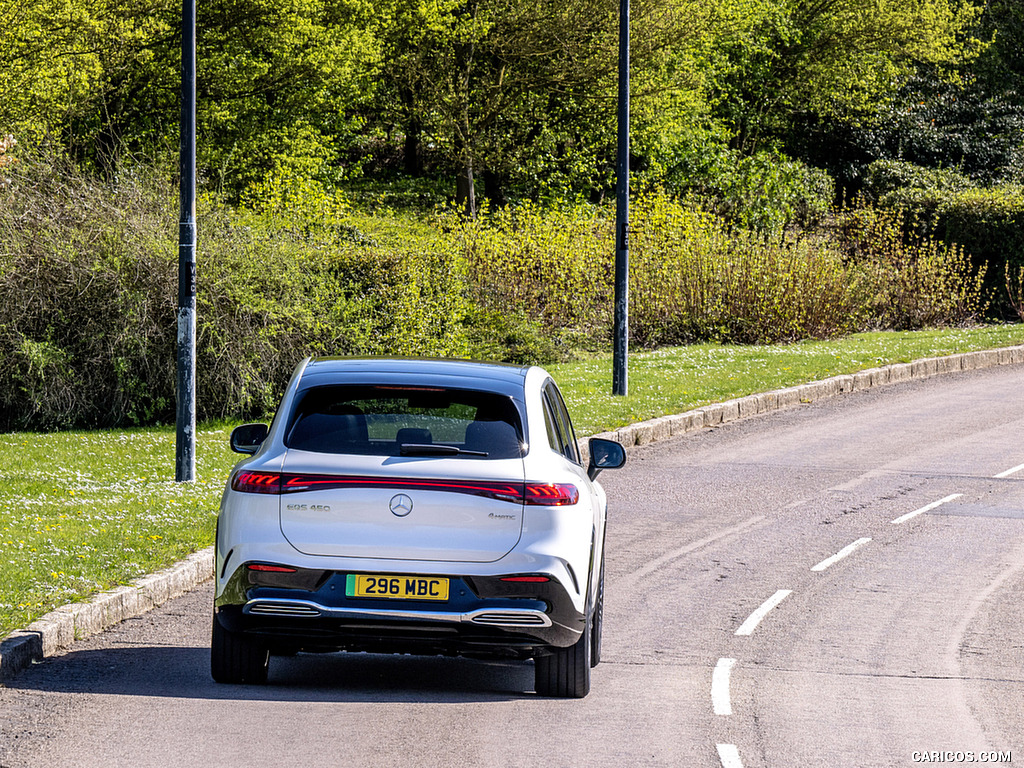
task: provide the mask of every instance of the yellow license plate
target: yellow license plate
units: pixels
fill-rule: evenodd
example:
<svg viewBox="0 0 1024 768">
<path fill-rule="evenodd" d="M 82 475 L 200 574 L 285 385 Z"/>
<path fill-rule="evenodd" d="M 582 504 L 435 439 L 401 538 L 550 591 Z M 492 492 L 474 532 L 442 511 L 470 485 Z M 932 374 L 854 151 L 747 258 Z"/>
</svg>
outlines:
<svg viewBox="0 0 1024 768">
<path fill-rule="evenodd" d="M 446 601 L 449 595 L 449 579 L 445 578 L 414 576 L 399 576 L 356 574 L 348 574 L 345 594 L 350 597 L 365 597 L 399 599 Z"/>
</svg>

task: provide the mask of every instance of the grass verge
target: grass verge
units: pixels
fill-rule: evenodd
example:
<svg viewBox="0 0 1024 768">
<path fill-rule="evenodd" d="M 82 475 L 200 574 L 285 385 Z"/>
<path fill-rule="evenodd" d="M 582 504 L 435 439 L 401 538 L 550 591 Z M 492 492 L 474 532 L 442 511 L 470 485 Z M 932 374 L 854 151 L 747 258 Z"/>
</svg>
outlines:
<svg viewBox="0 0 1024 768">
<path fill-rule="evenodd" d="M 175 430 L 168 428 L 86 432 L 0 434 L 0 502 L 5 513 L 0 525 L 0 565 L 5 573 L 0 585 L 0 638 L 54 608 L 166 566 L 212 543 L 217 508 L 224 480 L 238 457 L 227 448 L 228 426 L 202 428 L 197 434 L 198 481 L 190 486 L 173 482 Z M 769 346 L 703 345 L 665 349 L 633 355 L 630 360 L 630 395 L 624 398 L 612 397 L 610 356 L 548 367 L 562 386 L 581 436 L 731 398 L 897 362 L 1024 343 L 1024 324 L 961 330 L 858 334 L 841 340 Z"/>
<path fill-rule="evenodd" d="M 667 348 L 629 356 L 629 395 L 617 398 L 611 394 L 611 355 L 606 355 L 586 361 L 546 366 L 564 391 L 579 437 L 640 421 L 681 412 L 712 403 L 876 367 L 930 357 L 1024 344 L 1024 325 L 1016 324 L 964 329 L 949 329 L 926 331 L 862 333 L 831 341 L 810 341 L 781 345 L 747 346 L 708 344 Z"/>
<path fill-rule="evenodd" d="M 0 434 L 0 504 L 5 512 L 0 525 L 0 637 L 27 625 L 46 612 L 166 566 L 212 543 L 223 480 L 238 457 L 227 448 L 227 428 L 200 430 L 197 435 L 197 483 L 184 485 L 174 482 L 175 432 L 169 428 L 119 431 Z"/>
</svg>

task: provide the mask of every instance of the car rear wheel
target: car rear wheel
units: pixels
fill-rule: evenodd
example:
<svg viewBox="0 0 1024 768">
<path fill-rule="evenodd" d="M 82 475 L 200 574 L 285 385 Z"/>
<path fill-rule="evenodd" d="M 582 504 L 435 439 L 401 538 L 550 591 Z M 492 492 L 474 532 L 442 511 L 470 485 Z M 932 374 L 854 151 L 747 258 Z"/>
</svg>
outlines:
<svg viewBox="0 0 1024 768">
<path fill-rule="evenodd" d="M 252 638 L 227 630 L 214 617 L 211 642 L 211 673 L 214 680 L 219 683 L 240 684 L 261 684 L 266 682 L 269 662 L 269 651 L 267 647 Z"/>
<path fill-rule="evenodd" d="M 589 693 L 591 678 L 592 624 L 592 615 L 588 620 L 584 631 L 578 641 L 570 647 L 556 649 L 552 654 L 535 658 L 535 687 L 537 694 L 541 696 L 565 698 L 583 698 Z"/>
</svg>

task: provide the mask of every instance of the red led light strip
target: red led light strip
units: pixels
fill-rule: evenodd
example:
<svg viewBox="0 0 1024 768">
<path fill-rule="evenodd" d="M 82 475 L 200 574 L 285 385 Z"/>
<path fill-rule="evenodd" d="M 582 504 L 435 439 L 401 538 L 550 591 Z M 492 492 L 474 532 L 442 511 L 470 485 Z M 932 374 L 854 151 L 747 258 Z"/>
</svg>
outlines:
<svg viewBox="0 0 1024 768">
<path fill-rule="evenodd" d="M 234 477 L 231 488 L 240 492 L 275 495 L 323 490 L 367 488 L 383 488 L 399 490 L 416 490 L 460 493 L 537 506 L 561 506 L 577 504 L 580 494 L 576 486 L 566 483 L 522 483 L 495 481 L 449 480 L 360 476 L 277 473 L 243 470 Z"/>
</svg>

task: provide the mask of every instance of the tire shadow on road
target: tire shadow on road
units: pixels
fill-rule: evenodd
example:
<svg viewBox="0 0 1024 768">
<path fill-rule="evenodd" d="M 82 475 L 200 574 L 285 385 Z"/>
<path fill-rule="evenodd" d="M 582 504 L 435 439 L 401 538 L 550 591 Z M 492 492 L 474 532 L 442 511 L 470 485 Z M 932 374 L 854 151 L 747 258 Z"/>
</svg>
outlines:
<svg viewBox="0 0 1024 768">
<path fill-rule="evenodd" d="M 224 685 L 213 682 L 209 670 L 209 647 L 144 646 L 80 650 L 45 659 L 6 684 L 7 689 L 61 693 L 166 697 L 187 699 L 355 702 L 483 702 L 533 698 L 533 663 L 518 661 L 491 661 L 423 656 L 399 656 L 358 653 L 301 654 L 291 657 L 271 657 L 267 685 Z"/>
</svg>

